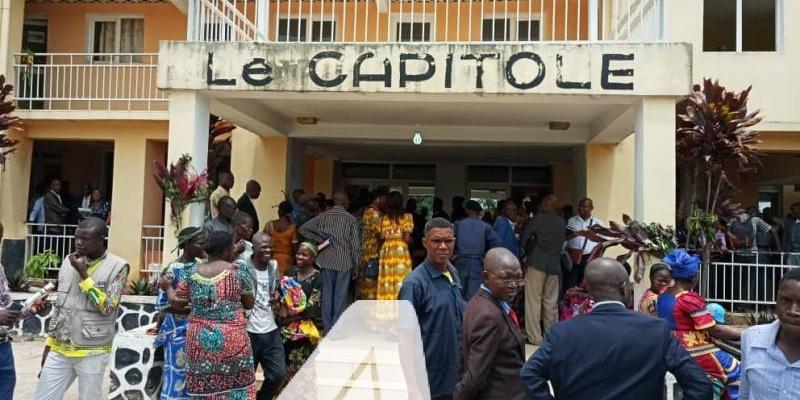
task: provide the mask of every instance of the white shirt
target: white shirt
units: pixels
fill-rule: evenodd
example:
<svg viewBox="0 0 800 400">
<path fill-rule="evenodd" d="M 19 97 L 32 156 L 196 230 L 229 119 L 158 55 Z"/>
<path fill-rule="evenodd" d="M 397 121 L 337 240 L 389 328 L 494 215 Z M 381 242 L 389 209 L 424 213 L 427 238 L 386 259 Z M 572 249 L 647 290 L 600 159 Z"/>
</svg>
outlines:
<svg viewBox="0 0 800 400">
<path fill-rule="evenodd" d="M 255 281 L 255 304 L 248 318 L 246 330 L 253 333 L 267 333 L 277 329 L 277 325 L 275 321 L 275 317 L 270 305 L 270 298 L 277 285 L 277 261 L 271 260 L 268 268 L 263 271 L 253 268 L 250 262 Z"/>
<path fill-rule="evenodd" d="M 569 229 L 576 232 L 588 230 L 589 226 L 598 225 L 605 226 L 605 223 L 601 220 L 593 216 L 585 220 L 578 215 L 577 215 L 570 218 L 567 223 L 568 230 Z M 576 236 L 568 240 L 567 246 L 571 249 L 583 249 L 583 254 L 590 254 L 594 248 L 599 244 L 582 236 Z"/>
</svg>

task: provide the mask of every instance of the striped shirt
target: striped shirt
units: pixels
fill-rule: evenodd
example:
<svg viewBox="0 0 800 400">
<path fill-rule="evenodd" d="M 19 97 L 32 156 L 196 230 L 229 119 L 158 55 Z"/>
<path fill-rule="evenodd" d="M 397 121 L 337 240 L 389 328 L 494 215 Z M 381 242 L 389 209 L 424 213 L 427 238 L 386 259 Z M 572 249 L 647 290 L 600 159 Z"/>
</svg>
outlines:
<svg viewBox="0 0 800 400">
<path fill-rule="evenodd" d="M 776 321 L 770 324 L 754 326 L 746 330 L 742 336 L 742 362 L 741 366 L 742 376 L 740 387 L 740 399 L 747 400 L 795 400 L 800 398 L 800 360 L 790 364 L 776 343 L 780 322 Z"/>
<path fill-rule="evenodd" d="M 303 237 L 318 244 L 331 237 L 332 244 L 321 251 L 316 261 L 320 268 L 341 272 L 347 272 L 357 266 L 361 249 L 359 225 L 357 219 L 349 213 L 342 207 L 338 205 L 308 221 L 299 228 L 299 234 Z"/>
</svg>

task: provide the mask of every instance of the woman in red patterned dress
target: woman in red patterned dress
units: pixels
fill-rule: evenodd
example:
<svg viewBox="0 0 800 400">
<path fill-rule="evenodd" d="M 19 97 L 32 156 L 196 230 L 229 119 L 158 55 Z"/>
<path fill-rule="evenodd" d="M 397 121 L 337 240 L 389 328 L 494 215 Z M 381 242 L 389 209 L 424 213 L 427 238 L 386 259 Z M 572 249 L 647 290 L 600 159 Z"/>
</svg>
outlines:
<svg viewBox="0 0 800 400">
<path fill-rule="evenodd" d="M 187 354 L 186 375 L 187 394 L 193 399 L 230 400 L 255 399 L 256 389 L 251 345 L 245 328 L 246 322 L 244 311 L 252 309 L 254 302 L 254 292 L 252 275 L 246 266 L 238 267 L 230 263 L 234 251 L 231 233 L 216 231 L 208 235 L 205 249 L 208 256 L 208 262 L 185 268 L 176 289 L 172 289 L 171 277 L 167 277 L 167 293 L 173 306 L 185 306 L 189 302 L 191 310 L 186 337 L 186 350 Z"/>
</svg>

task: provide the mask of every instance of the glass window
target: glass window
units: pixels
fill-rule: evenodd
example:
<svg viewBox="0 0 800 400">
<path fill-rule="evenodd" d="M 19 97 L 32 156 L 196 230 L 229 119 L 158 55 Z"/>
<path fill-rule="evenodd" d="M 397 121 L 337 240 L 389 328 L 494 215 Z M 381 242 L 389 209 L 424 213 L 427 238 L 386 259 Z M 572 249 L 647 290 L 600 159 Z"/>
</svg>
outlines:
<svg viewBox="0 0 800 400">
<path fill-rule="evenodd" d="M 776 51 L 776 0 L 704 0 L 703 51 Z M 737 11 L 739 2 L 741 5 L 741 25 L 738 24 Z M 737 42 L 737 33 L 741 35 L 741 48 Z"/>
<path fill-rule="evenodd" d="M 506 166 L 468 166 L 467 171 L 468 182 L 490 182 L 509 183 L 509 168 Z"/>
<path fill-rule="evenodd" d="M 144 29 L 144 18 L 120 18 L 110 17 L 94 21 L 92 25 L 93 30 L 91 48 L 93 53 L 143 53 Z M 115 62 L 142 62 L 142 56 L 138 55 L 132 55 L 130 56 L 114 56 Z M 111 60 L 111 56 L 96 56 L 92 56 L 94 61 L 107 62 Z"/>
<path fill-rule="evenodd" d="M 549 185 L 551 182 L 551 171 L 550 167 L 529 167 L 512 167 L 512 183 L 539 184 Z"/>
<path fill-rule="evenodd" d="M 335 28 L 336 26 L 335 21 L 313 21 L 312 24 L 311 38 L 309 39 L 313 42 L 329 42 L 335 40 Z"/>
<path fill-rule="evenodd" d="M 286 19 L 278 19 L 278 35 L 277 42 L 305 42 L 307 37 L 307 19 L 290 18 Z"/>
<path fill-rule="evenodd" d="M 341 163 L 342 178 L 361 179 L 390 179 L 390 164 L 366 163 Z"/>
<path fill-rule="evenodd" d="M 436 168 L 435 165 L 424 165 L 402 164 L 395 164 L 393 167 L 393 179 L 398 180 L 434 181 L 435 181 Z"/>
<path fill-rule="evenodd" d="M 776 51 L 776 45 L 775 41 L 776 37 L 775 31 L 776 11 L 775 0 L 743 0 L 742 9 L 742 51 Z"/>
<path fill-rule="evenodd" d="M 431 40 L 431 23 L 427 22 L 424 23 L 420 22 L 401 22 L 403 23 L 398 22 L 396 27 L 397 29 L 397 41 L 402 42 L 426 42 Z"/>
<path fill-rule="evenodd" d="M 482 41 L 507 41 L 511 40 L 510 25 L 510 19 L 495 18 L 497 19 L 484 19 L 482 23 Z"/>
<path fill-rule="evenodd" d="M 540 21 L 536 20 L 527 20 L 525 21 L 517 21 L 517 41 L 540 41 Z"/>
<path fill-rule="evenodd" d="M 703 51 L 736 51 L 736 4 L 737 0 L 704 0 L 703 29 Z"/>
</svg>

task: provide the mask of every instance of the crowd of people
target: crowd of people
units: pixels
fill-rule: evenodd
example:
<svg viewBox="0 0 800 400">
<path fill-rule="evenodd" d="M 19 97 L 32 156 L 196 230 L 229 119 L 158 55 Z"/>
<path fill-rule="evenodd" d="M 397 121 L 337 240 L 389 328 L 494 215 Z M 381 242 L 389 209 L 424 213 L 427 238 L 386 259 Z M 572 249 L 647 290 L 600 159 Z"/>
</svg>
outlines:
<svg viewBox="0 0 800 400">
<path fill-rule="evenodd" d="M 161 399 L 273 399 L 296 373 L 353 300 L 405 300 L 412 304 L 419 322 L 431 399 L 552 399 L 628 399 L 645 399 L 662 397 L 665 372 L 673 373 L 689 399 L 800 399 L 800 387 L 786 383 L 800 380 L 800 269 L 787 271 L 777 289 L 777 322 L 742 332 L 725 324 L 695 291 L 701 260 L 696 256 L 678 249 L 650 268 L 650 286 L 635 308 L 629 266 L 608 258 L 590 258 L 600 238 L 589 228 L 605 223 L 593 214 L 593 200 L 585 198 L 579 201 L 576 216 L 557 206 L 557 197 L 546 194 L 537 204 L 502 200 L 494 217 L 476 201 L 455 197 L 450 215 L 443 210 L 441 199 L 434 199 L 430 220 L 400 193 L 379 189 L 354 203 L 344 191 L 329 198 L 297 190 L 277 206 L 279 218 L 261 223 L 253 202 L 260 197 L 261 185 L 250 180 L 238 201 L 230 197 L 235 177 L 226 171 L 210 196 L 207 219 L 202 227 L 187 227 L 178 232 L 178 258 L 166 265 L 158 282 L 158 323 L 150 332 L 164 351 Z M 75 252 L 63 260 L 35 399 L 59 399 L 76 378 L 81 399 L 98 399 L 115 329 L 114 321 L 129 269 L 127 262 L 105 250 L 106 220 L 91 216 L 80 222 L 75 234 Z M 7 289 L 0 273 L 0 326 L 49 309 L 46 297 L 21 310 L 10 310 Z M 0 335 L 0 399 L 12 398 L 14 381 L 4 379 L 9 359 L 13 377 L 13 358 L 7 336 Z M 742 362 L 723 349 L 724 341 L 742 341 Z M 255 371 L 260 366 L 264 373 L 264 382 L 256 388 Z M 539 347 L 526 362 L 525 342 Z"/>
</svg>

